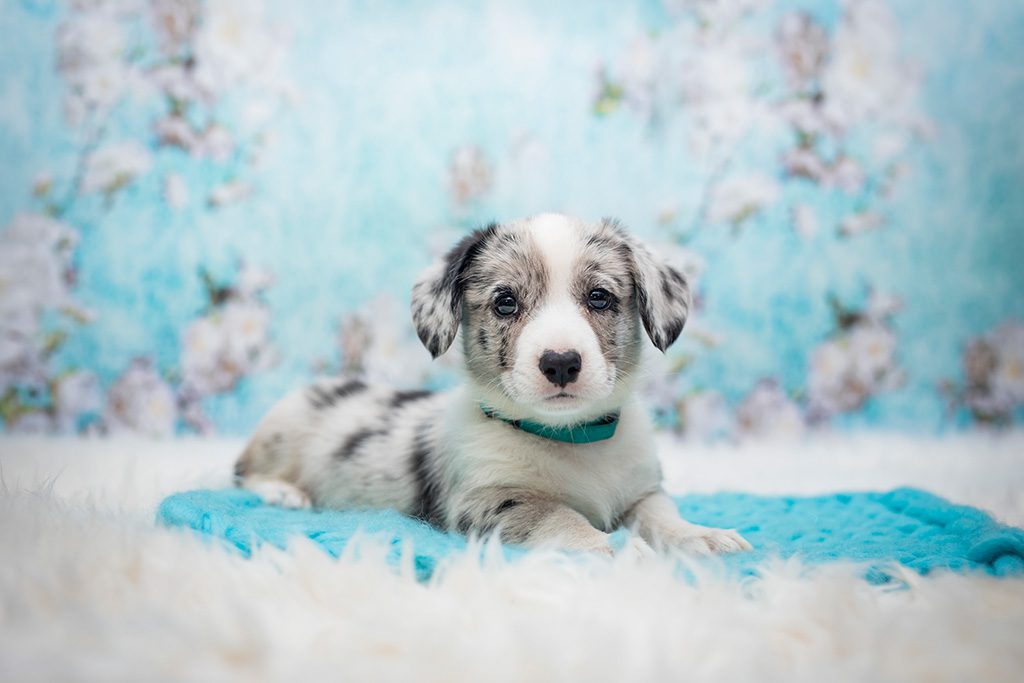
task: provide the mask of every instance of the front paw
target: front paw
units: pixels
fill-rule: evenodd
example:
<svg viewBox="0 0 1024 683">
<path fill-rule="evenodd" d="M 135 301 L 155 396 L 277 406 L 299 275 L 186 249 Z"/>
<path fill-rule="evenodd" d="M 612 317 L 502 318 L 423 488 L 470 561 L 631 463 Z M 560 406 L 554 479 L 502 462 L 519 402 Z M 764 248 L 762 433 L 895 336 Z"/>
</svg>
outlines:
<svg viewBox="0 0 1024 683">
<path fill-rule="evenodd" d="M 660 545 L 688 553 L 704 555 L 715 553 L 727 553 L 749 551 L 753 547 L 734 529 L 723 529 L 691 525 L 684 528 L 675 530 L 663 536 L 660 540 Z"/>
<path fill-rule="evenodd" d="M 275 480 L 261 480 L 250 482 L 244 482 L 243 487 L 257 494 L 262 500 L 264 504 L 276 506 L 288 509 L 307 509 L 311 507 L 311 500 L 305 492 L 297 487 L 287 482 Z"/>
</svg>

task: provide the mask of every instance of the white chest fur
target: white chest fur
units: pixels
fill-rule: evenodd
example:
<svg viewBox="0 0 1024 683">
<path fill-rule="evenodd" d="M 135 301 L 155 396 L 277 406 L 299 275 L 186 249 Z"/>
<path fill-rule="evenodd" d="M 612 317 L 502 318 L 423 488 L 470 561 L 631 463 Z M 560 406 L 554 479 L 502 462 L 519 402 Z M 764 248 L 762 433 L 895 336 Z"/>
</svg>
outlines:
<svg viewBox="0 0 1024 683">
<path fill-rule="evenodd" d="M 623 409 L 615 435 L 609 439 L 586 444 L 572 444 L 549 440 L 522 431 L 500 420 L 485 417 L 478 405 L 458 390 L 452 396 L 441 432 L 442 447 L 452 455 L 445 459 L 444 471 L 454 491 L 467 493 L 479 488 L 496 487 L 528 490 L 543 494 L 578 511 L 594 526 L 601 529 L 610 529 L 627 509 L 644 495 L 657 489 L 660 482 L 660 468 L 655 452 L 646 415 L 640 407 L 630 404 Z"/>
</svg>

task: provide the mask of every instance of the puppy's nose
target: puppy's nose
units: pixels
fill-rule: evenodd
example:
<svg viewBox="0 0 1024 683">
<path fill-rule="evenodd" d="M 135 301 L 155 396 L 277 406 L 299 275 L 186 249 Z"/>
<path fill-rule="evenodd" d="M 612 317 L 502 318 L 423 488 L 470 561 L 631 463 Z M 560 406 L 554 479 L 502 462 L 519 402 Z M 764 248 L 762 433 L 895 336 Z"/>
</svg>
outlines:
<svg viewBox="0 0 1024 683">
<path fill-rule="evenodd" d="M 559 353 L 546 349 L 540 358 L 539 369 L 551 383 L 563 387 L 577 380 L 581 369 L 581 357 L 579 353 L 573 350 Z"/>
</svg>

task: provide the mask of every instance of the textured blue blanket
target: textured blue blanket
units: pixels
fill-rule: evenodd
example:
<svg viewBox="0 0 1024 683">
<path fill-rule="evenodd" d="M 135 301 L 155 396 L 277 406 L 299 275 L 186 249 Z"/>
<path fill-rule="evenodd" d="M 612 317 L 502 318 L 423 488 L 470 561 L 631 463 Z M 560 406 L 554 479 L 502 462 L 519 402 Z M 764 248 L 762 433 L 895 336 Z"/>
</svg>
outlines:
<svg viewBox="0 0 1024 683">
<path fill-rule="evenodd" d="M 934 570 L 979 571 L 997 576 L 1024 575 L 1024 531 L 1000 525 L 978 509 L 953 504 L 923 491 L 904 488 L 885 493 L 857 493 L 807 497 L 779 497 L 729 493 L 684 496 L 676 499 L 683 516 L 696 523 L 738 529 L 754 546 L 753 552 L 725 557 L 726 566 L 746 575 L 754 574 L 768 556 L 797 557 L 807 564 L 841 560 L 865 562 L 867 579 L 873 582 L 887 582 L 886 565 L 898 562 L 924 574 Z M 356 532 L 383 538 L 391 547 L 390 561 L 397 563 L 403 551 L 411 547 L 418 577 L 428 579 L 441 559 L 466 549 L 465 537 L 440 532 L 419 521 L 392 511 L 325 511 L 287 510 L 264 505 L 256 495 L 240 489 L 179 493 L 165 499 L 158 509 L 158 521 L 166 525 L 187 527 L 216 538 L 223 538 L 247 556 L 263 541 L 284 548 L 291 537 L 306 536 L 336 557 Z"/>
</svg>

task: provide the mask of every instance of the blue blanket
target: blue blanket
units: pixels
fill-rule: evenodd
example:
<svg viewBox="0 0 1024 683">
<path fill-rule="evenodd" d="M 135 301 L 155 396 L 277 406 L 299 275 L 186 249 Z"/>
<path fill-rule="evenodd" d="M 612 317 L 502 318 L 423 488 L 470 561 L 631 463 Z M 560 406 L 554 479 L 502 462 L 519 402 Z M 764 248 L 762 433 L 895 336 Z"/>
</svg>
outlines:
<svg viewBox="0 0 1024 683">
<path fill-rule="evenodd" d="M 924 575 L 934 570 L 987 573 L 995 576 L 1024 575 L 1024 531 L 1000 525 L 978 509 L 956 505 L 921 490 L 905 488 L 883 493 L 856 493 L 806 497 L 780 497 L 730 493 L 685 495 L 676 499 L 683 517 L 698 524 L 738 529 L 754 546 L 753 552 L 724 557 L 725 566 L 744 575 L 754 575 L 767 557 L 796 557 L 808 564 L 845 560 L 865 563 L 867 580 L 878 583 L 890 580 L 886 568 L 896 561 Z M 291 537 L 306 536 L 333 556 L 338 556 L 356 532 L 381 538 L 391 545 L 389 560 L 397 564 L 403 552 L 413 552 L 412 562 L 420 579 L 428 579 L 443 558 L 465 551 L 466 539 L 460 535 L 443 533 L 419 521 L 392 511 L 328 511 L 290 510 L 264 505 L 257 496 L 242 489 L 196 491 L 172 495 L 163 501 L 156 516 L 161 524 L 190 528 L 210 537 L 223 539 L 247 557 L 257 545 L 266 542 L 283 549 Z M 509 547 L 507 555 L 513 557 L 520 551 Z"/>
</svg>

